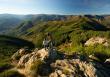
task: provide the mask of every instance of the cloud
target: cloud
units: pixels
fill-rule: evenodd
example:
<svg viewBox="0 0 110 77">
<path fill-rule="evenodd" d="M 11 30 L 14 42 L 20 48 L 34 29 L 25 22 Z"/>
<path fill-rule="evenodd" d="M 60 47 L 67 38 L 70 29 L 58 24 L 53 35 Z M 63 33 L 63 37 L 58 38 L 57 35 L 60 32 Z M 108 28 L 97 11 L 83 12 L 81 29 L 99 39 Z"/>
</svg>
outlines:
<svg viewBox="0 0 110 77">
<path fill-rule="evenodd" d="M 17 14 L 28 14 L 35 13 L 35 11 L 36 10 L 32 9 L 21 8 L 11 7 L 6 8 L 8 7 L 1 8 L 0 6 L 0 13 L 4 13 Z"/>
</svg>

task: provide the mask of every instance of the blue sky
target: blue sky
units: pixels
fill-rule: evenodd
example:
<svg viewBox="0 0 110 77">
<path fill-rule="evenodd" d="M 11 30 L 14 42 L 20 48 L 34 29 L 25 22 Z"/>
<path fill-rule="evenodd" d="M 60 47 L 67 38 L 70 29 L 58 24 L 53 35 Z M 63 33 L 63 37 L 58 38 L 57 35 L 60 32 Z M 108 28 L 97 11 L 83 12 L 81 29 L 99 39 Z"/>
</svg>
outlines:
<svg viewBox="0 0 110 77">
<path fill-rule="evenodd" d="M 18 14 L 110 14 L 110 0 L 0 0 L 0 14 L 3 13 Z"/>
</svg>

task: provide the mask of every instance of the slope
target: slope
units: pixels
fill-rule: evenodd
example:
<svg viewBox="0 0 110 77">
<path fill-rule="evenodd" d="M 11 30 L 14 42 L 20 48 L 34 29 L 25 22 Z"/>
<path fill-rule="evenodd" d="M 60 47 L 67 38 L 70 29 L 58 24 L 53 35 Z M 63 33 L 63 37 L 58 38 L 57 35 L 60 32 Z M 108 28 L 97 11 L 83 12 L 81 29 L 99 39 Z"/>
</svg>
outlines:
<svg viewBox="0 0 110 77">
<path fill-rule="evenodd" d="M 34 46 L 32 43 L 25 40 L 20 39 L 12 37 L 1 35 L 0 36 L 0 63 L 3 62 L 8 61 L 8 60 L 10 56 L 11 55 L 15 52 L 17 51 L 15 50 L 19 50 L 18 49 L 23 47 L 26 46 L 30 48 L 33 48 Z"/>
</svg>

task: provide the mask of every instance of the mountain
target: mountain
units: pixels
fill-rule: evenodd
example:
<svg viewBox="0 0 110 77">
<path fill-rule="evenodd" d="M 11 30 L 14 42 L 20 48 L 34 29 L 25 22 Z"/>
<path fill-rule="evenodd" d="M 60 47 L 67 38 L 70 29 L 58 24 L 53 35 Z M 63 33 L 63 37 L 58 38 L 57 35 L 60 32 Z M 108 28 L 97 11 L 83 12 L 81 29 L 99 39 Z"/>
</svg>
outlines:
<svg viewBox="0 0 110 77">
<path fill-rule="evenodd" d="M 40 21 L 41 22 L 55 21 L 56 19 L 56 21 L 60 20 L 61 21 L 65 21 L 71 19 L 69 20 L 73 19 L 72 20 L 80 19 L 80 17 L 85 17 L 89 19 L 90 21 L 95 22 L 92 24 L 98 24 L 96 23 L 97 21 L 99 25 L 99 22 L 101 26 L 102 25 L 109 27 L 107 28 L 110 28 L 109 23 L 110 25 L 109 21 L 110 17 L 109 15 L 84 15 L 82 16 L 78 15 L 80 16 L 76 15 L 51 15 L 41 14 L 27 15 L 21 15 L 7 14 L 0 14 L 0 34 L 6 34 L 11 31 L 11 30 L 16 28 L 22 25 L 22 23 L 28 23 L 26 22 L 30 21 L 34 24 L 32 25 L 38 25 Z"/>
<path fill-rule="evenodd" d="M 74 75 L 79 77 L 79 76 L 83 77 L 90 76 L 88 77 L 94 76 L 92 77 L 100 76 L 109 77 L 109 73 L 106 72 L 110 71 L 108 67 L 110 67 L 106 62 L 110 63 L 110 16 L 108 15 L 50 15 L 41 14 L 37 15 L 16 15 L 6 15 L 6 17 L 16 17 L 20 19 L 20 23 L 14 26 L 10 26 L 13 28 L 9 28 L 9 26 L 5 26 L 7 27 L 9 31 L 8 32 L 5 28 L 4 31 L 6 32 L 5 35 L 0 37 L 0 64 L 0 68 L 4 71 L 0 72 L 0 76 L 2 77 L 6 75 L 10 75 L 14 77 L 18 75 L 15 74 L 19 74 L 22 77 L 21 74 L 26 75 L 31 75 L 35 74 L 35 77 L 38 75 L 45 76 L 50 75 L 50 77 L 57 76 L 55 75 L 62 76 L 72 76 L 74 71 Z M 49 51 L 44 49 L 42 43 L 44 39 L 47 35 L 49 33 L 52 37 L 52 42 L 55 42 L 54 47 L 49 49 Z M 21 47 L 27 46 L 31 48 L 27 51 Z M 16 51 L 17 51 L 14 55 L 15 58 L 12 57 L 10 63 L 10 56 Z M 65 65 L 66 63 L 67 68 L 62 69 Z M 32 49 L 35 45 L 36 49 L 34 50 Z M 61 64 L 61 68 L 60 69 L 59 64 Z M 56 56 L 55 59 L 54 61 L 54 56 Z M 2 16 L 5 18 L 5 15 Z M 12 68 L 10 70 L 9 66 L 10 67 Z M 91 70 L 91 69 L 95 69 L 96 70 Z M 20 50 L 17 49 L 21 48 Z M 78 69 L 81 68 L 81 70 Z M 14 64 L 13 63 L 14 60 Z"/>
<path fill-rule="evenodd" d="M 14 36 L 22 38 L 30 41 L 34 43 L 37 48 L 42 48 L 42 42 L 44 38 L 45 38 L 47 33 L 50 33 L 52 36 L 55 43 L 55 47 L 57 47 L 59 51 L 62 51 L 66 53 L 71 54 L 74 52 L 80 52 L 87 55 L 94 54 L 101 58 L 100 59 L 104 61 L 104 60 L 110 56 L 109 51 L 109 49 L 110 47 L 105 47 L 102 45 L 101 44 L 97 45 L 97 44 L 92 47 L 90 46 L 85 46 L 86 41 L 87 41 L 91 38 L 97 37 L 102 38 L 102 37 L 107 39 L 108 42 L 110 42 L 110 26 L 108 24 L 110 23 L 106 23 L 107 20 L 105 19 L 109 16 L 99 16 L 95 15 L 95 16 L 90 15 L 78 16 L 69 15 L 64 18 L 65 19 L 55 20 L 41 21 L 39 22 L 35 21 L 31 21 L 31 24 L 21 25 L 17 27 L 11 31 L 10 35 L 14 35 Z M 98 54 L 103 55 L 103 59 L 100 55 Z M 29 22 L 30 21 L 26 21 L 25 23 Z M 25 30 L 21 30 L 24 29 L 25 27 Z M 109 19 L 108 20 L 109 22 Z"/>
<path fill-rule="evenodd" d="M 22 19 L 22 22 L 12 29 L 10 29 L 9 33 L 8 31 L 8 35 L 14 36 L 20 38 L 30 41 L 34 43 L 36 47 L 41 48 L 42 46 L 42 42 L 44 37 L 46 37 L 46 34 L 49 33 L 50 33 L 55 41 L 56 47 L 60 50 L 65 51 L 69 49 L 71 51 L 82 51 L 78 49 L 78 47 L 82 47 L 83 48 L 85 42 L 91 38 L 94 37 L 104 37 L 108 39 L 109 41 L 110 35 L 110 28 L 109 21 L 110 16 L 108 15 L 51 15 L 39 14 L 37 15 L 26 15 L 18 17 L 18 18 Z M 71 47 L 68 46 L 71 45 Z M 108 53 L 103 53 L 106 54 Z"/>
<path fill-rule="evenodd" d="M 7 32 L 11 29 L 15 27 L 19 24 L 21 23 L 22 19 L 22 17 L 17 15 L 5 14 L 0 14 L 0 34 L 2 34 L 3 32 L 3 34 Z"/>
<path fill-rule="evenodd" d="M 67 38 L 70 39 L 68 38 L 74 39 L 70 37 L 72 34 L 73 33 L 78 33 L 82 32 L 82 33 L 87 31 L 91 31 L 91 30 L 95 32 L 96 31 L 102 32 L 107 31 L 109 31 L 109 25 L 104 25 L 103 21 L 104 22 L 105 22 L 103 17 L 101 16 L 91 16 L 87 15 L 83 16 L 70 16 L 72 15 L 65 16 L 57 16 L 58 17 L 59 17 L 59 19 L 57 18 L 56 20 L 56 16 L 54 16 L 48 15 L 47 16 L 45 15 L 41 16 L 43 15 L 39 16 L 38 15 L 38 19 L 35 17 L 37 19 L 29 21 L 25 21 L 18 26 L 14 29 L 12 30 L 11 35 L 15 35 L 19 37 L 22 37 L 26 39 L 28 38 L 28 40 L 35 42 L 33 43 L 38 43 L 38 45 L 40 41 L 40 45 L 41 47 L 41 42 L 43 37 L 44 37 L 43 35 L 49 32 L 52 33 L 53 37 L 57 37 L 54 39 L 58 40 L 57 43 L 57 45 L 61 44 L 61 42 L 64 42 Z M 45 17 L 43 18 L 42 18 L 43 16 Z M 51 20 L 48 19 L 51 18 L 53 19 L 49 19 Z M 60 39 L 60 40 L 57 39 L 61 38 Z M 47 17 L 46 19 L 45 16 Z M 53 18 L 51 17 L 55 17 Z M 101 19 L 101 23 L 100 21 Z"/>
<path fill-rule="evenodd" d="M 7 14 L 0 14 L 0 34 L 4 34 L 8 32 L 12 29 L 18 26 L 22 23 L 26 21 L 30 21 L 30 19 L 33 23 L 43 21 L 56 20 L 66 19 L 65 18 L 65 16 L 61 15 L 46 15 L 42 14 L 34 15 L 21 15 Z"/>
</svg>

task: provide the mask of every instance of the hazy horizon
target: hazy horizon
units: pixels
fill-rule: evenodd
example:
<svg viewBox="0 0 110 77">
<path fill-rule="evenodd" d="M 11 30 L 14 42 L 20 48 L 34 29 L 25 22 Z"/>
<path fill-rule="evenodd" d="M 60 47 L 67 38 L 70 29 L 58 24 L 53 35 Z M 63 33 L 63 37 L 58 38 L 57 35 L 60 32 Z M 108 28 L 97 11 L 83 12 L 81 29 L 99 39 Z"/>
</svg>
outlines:
<svg viewBox="0 0 110 77">
<path fill-rule="evenodd" d="M 35 13 L 37 14 L 32 13 L 34 14 L 20 14 L 8 13 L 0 13 L 0 15 L 22 15 L 20 16 L 25 15 L 70 15 L 77 16 L 90 15 L 94 15 L 92 16 L 97 15 L 110 15 L 110 14 L 41 14 L 43 13 L 39 14 Z"/>
</svg>

